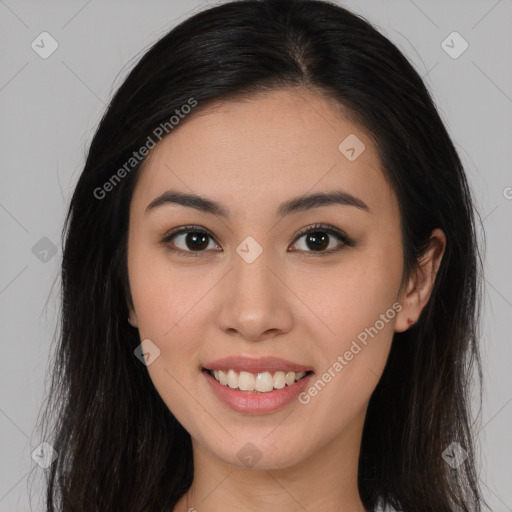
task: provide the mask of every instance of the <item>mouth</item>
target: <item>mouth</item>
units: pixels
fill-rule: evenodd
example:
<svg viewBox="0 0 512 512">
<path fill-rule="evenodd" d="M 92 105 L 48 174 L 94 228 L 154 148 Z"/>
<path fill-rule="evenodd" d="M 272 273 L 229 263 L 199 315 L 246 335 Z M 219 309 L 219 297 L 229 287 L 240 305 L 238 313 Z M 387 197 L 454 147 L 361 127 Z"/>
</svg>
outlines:
<svg viewBox="0 0 512 512">
<path fill-rule="evenodd" d="M 199 368 L 212 398 L 217 399 L 224 405 L 239 413 L 260 415 L 271 414 L 293 403 L 312 381 L 314 374 L 314 368 L 294 361 L 273 356 L 268 356 L 256 358 L 240 354 L 203 363 Z"/>
<path fill-rule="evenodd" d="M 231 389 L 247 393 L 260 394 L 272 393 L 274 391 L 289 387 L 311 375 L 314 371 L 288 371 L 280 370 L 272 372 L 265 371 L 256 373 L 244 371 L 237 371 L 233 369 L 215 370 L 204 368 L 201 370 L 208 374 L 217 382 L 221 385 Z"/>
</svg>

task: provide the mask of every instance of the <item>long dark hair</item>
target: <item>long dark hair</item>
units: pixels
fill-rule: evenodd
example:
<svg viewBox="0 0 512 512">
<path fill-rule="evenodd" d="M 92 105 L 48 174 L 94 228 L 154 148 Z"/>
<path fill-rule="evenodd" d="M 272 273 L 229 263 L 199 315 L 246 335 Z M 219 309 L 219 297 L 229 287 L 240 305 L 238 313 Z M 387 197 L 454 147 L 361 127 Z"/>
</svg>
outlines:
<svg viewBox="0 0 512 512">
<path fill-rule="evenodd" d="M 475 461 L 473 426 L 469 409 L 473 368 L 482 382 L 478 345 L 481 287 L 481 263 L 472 198 L 460 159 L 421 78 L 401 52 L 364 19 L 330 2 L 314 0 L 245 0 L 230 2 L 202 11 L 175 27 L 144 55 L 115 94 L 92 140 L 85 165 L 74 191 L 63 232 L 62 292 L 61 324 L 50 389 L 44 416 L 45 438 L 60 455 L 47 472 L 47 511 L 86 512 L 114 510 L 168 512 L 191 485 L 194 470 L 190 435 L 180 425 L 156 392 L 146 368 L 133 354 L 140 341 L 137 330 L 127 323 L 130 295 L 126 266 L 129 204 L 143 158 L 136 162 L 130 160 L 163 123 L 172 135 L 171 117 L 196 101 L 195 112 L 217 100 L 227 100 L 298 84 L 339 101 L 357 121 L 375 138 L 384 172 L 399 199 L 406 279 L 416 267 L 432 230 L 439 226 L 447 236 L 447 245 L 430 300 L 416 324 L 408 331 L 395 334 L 387 365 L 371 398 L 364 427 L 359 464 L 359 491 L 364 504 L 371 511 L 381 502 L 407 512 L 479 512 L 482 506 Z M 458 468 L 452 468 L 441 455 L 455 441 L 469 456 Z"/>
</svg>

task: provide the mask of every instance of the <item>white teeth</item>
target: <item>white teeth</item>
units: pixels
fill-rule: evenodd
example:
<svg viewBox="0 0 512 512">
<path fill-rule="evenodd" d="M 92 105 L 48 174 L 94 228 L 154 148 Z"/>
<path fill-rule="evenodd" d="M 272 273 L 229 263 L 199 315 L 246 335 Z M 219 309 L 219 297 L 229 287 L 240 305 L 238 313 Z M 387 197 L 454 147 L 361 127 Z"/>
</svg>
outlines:
<svg viewBox="0 0 512 512">
<path fill-rule="evenodd" d="M 219 370 L 218 373 L 218 379 L 222 385 L 227 385 L 227 375 L 221 370 Z"/>
<path fill-rule="evenodd" d="M 303 371 L 297 372 L 293 372 L 276 371 L 273 376 L 270 372 L 265 372 L 254 374 L 242 370 L 239 374 L 231 369 L 229 371 L 217 370 L 212 371 L 214 378 L 223 385 L 226 385 L 233 389 L 239 389 L 243 391 L 255 391 L 265 393 L 273 391 L 275 389 L 282 389 L 287 385 L 289 386 L 301 379 L 307 374 Z"/>
<path fill-rule="evenodd" d="M 254 390 L 255 386 L 255 381 L 254 376 L 250 373 L 243 371 L 241 371 L 238 380 L 238 388 L 241 390 L 245 391 L 249 391 Z"/>
<path fill-rule="evenodd" d="M 295 372 L 288 372 L 285 377 L 285 381 L 287 385 L 292 385 L 295 381 Z"/>
<path fill-rule="evenodd" d="M 274 374 L 273 381 L 273 387 L 276 389 L 281 389 L 285 387 L 286 383 L 286 377 L 285 372 L 281 371 L 279 371 Z"/>
<path fill-rule="evenodd" d="M 273 379 L 272 375 L 268 372 L 264 372 L 262 373 L 258 373 L 256 380 L 255 389 L 260 392 L 269 392 L 273 390 Z"/>
<path fill-rule="evenodd" d="M 235 371 L 230 369 L 228 372 L 227 379 L 227 383 L 229 387 L 234 389 L 238 387 L 238 376 L 239 375 L 234 372 Z"/>
</svg>

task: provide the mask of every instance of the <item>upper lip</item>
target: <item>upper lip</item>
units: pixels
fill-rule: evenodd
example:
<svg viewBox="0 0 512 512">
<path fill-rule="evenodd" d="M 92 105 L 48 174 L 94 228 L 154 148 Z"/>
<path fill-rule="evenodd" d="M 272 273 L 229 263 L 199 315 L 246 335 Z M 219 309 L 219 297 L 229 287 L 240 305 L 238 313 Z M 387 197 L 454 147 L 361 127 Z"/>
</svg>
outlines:
<svg viewBox="0 0 512 512">
<path fill-rule="evenodd" d="M 205 363 L 204 368 L 208 370 L 227 370 L 231 369 L 238 372 L 243 371 L 254 373 L 285 371 L 305 371 L 303 372 L 314 371 L 311 366 L 302 365 L 285 359 L 273 357 L 252 358 L 241 356 L 231 356 Z"/>
</svg>

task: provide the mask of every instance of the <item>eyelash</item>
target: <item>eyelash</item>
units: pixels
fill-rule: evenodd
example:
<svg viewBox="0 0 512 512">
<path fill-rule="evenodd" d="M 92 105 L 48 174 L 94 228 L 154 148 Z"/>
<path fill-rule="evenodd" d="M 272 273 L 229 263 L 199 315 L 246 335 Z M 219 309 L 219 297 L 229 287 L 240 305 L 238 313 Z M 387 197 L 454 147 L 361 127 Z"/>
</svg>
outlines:
<svg viewBox="0 0 512 512">
<path fill-rule="evenodd" d="M 296 235 L 294 244 L 305 235 L 316 232 L 320 232 L 337 237 L 343 244 L 337 249 L 331 249 L 327 251 L 316 252 L 312 251 L 290 251 L 293 252 L 302 252 L 311 253 L 312 256 L 325 256 L 339 252 L 345 247 L 353 247 L 357 244 L 347 234 L 331 225 L 327 224 L 316 224 L 302 230 Z M 201 251 L 186 251 L 170 246 L 169 243 L 175 236 L 192 232 L 205 234 L 217 243 L 212 235 L 207 231 L 197 226 L 191 225 L 177 228 L 166 234 L 161 242 L 169 251 L 185 257 L 198 257 L 201 252 L 206 252 L 205 250 Z"/>
</svg>

